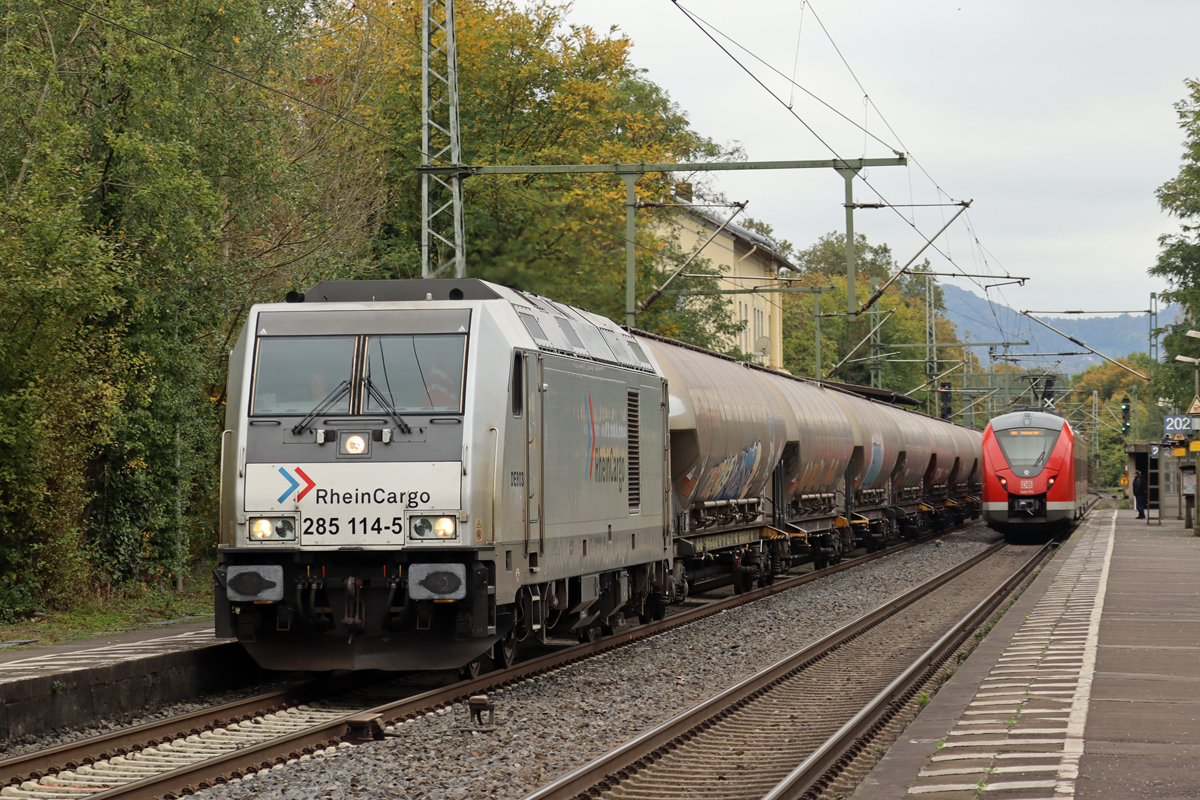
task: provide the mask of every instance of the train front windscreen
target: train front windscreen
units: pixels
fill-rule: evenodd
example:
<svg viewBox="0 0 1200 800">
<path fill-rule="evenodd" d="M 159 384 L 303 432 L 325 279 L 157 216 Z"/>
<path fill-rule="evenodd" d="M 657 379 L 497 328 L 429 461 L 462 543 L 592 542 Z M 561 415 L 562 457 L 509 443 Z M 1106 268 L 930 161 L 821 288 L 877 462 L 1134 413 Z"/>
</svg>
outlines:
<svg viewBox="0 0 1200 800">
<path fill-rule="evenodd" d="M 996 432 L 996 439 L 1010 468 L 1041 468 L 1046 462 L 1056 443 L 1061 431 L 1033 428 L 1018 428 Z"/>
</svg>

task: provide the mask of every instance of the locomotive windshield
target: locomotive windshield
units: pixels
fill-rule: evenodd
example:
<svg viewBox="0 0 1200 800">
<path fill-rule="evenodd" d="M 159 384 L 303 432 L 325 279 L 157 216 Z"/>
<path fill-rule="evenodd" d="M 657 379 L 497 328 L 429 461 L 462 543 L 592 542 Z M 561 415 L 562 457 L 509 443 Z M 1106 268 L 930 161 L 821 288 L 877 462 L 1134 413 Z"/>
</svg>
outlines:
<svg viewBox="0 0 1200 800">
<path fill-rule="evenodd" d="M 1033 428 L 1017 428 L 995 432 L 996 439 L 1008 463 L 1011 468 L 1026 467 L 1040 467 L 1044 465 L 1055 445 L 1061 431 Z"/>
<path fill-rule="evenodd" d="M 251 414 L 303 415 L 310 412 L 331 394 L 344 381 L 350 381 L 354 358 L 355 340 L 353 336 L 329 337 L 288 336 L 284 337 L 259 337 Z M 350 412 L 350 398 L 347 394 L 326 411 L 331 414 L 346 414 Z"/>
<path fill-rule="evenodd" d="M 449 334 L 441 335 L 321 336 L 259 336 L 256 356 L 251 415 L 307 415 L 328 399 L 332 402 L 318 413 L 333 415 L 394 413 L 461 413 L 466 344 L 466 335 Z M 368 381 L 374 391 L 346 391 L 352 380 Z"/>
<path fill-rule="evenodd" d="M 393 335 L 370 337 L 368 344 L 366 376 L 396 411 L 403 413 L 459 413 L 461 409 L 466 337 L 461 335 Z M 382 413 L 390 410 L 381 406 L 376 397 L 369 395 L 364 399 L 364 413 Z"/>
</svg>

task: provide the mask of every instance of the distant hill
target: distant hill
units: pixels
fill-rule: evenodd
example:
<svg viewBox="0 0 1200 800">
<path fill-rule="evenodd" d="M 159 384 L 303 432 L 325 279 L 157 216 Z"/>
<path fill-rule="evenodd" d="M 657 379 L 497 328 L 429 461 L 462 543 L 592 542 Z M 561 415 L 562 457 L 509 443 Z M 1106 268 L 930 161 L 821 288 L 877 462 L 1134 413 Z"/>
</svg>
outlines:
<svg viewBox="0 0 1200 800">
<path fill-rule="evenodd" d="M 992 342 L 1015 339 L 1029 341 L 1031 346 L 1011 347 L 1010 353 L 1031 352 L 1085 352 L 1080 347 L 1004 305 L 988 303 L 983 297 L 950 284 L 942 284 L 947 316 L 958 327 L 959 339 Z M 1147 315 L 1124 314 L 1116 317 L 1096 318 L 1038 316 L 1045 322 L 1111 358 L 1123 357 L 1133 352 L 1149 352 Z M 1089 354 L 1080 356 L 1065 356 L 1056 370 L 1069 374 L 1081 372 L 1093 365 L 1105 363 L 1100 357 Z M 1164 306 L 1159 309 L 1159 326 L 1175 319 L 1177 306 Z M 1026 368 L 1040 362 L 1018 362 Z M 1052 366 L 1058 357 L 1045 361 L 1045 366 Z M 976 351 L 981 358 L 986 354 L 982 351 Z"/>
</svg>

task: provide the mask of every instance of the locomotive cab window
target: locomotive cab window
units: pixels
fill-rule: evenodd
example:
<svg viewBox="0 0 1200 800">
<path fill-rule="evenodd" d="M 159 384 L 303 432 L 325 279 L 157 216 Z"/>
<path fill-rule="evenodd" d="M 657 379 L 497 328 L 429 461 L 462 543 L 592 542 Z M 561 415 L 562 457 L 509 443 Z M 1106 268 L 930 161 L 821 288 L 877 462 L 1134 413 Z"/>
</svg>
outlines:
<svg viewBox="0 0 1200 800">
<path fill-rule="evenodd" d="M 466 335 L 390 335 L 370 337 L 367 349 L 366 379 L 395 410 L 402 413 L 461 413 L 465 359 Z M 381 413 L 387 411 L 374 394 L 368 392 L 364 399 L 364 413 Z"/>
<path fill-rule="evenodd" d="M 1059 437 L 1060 431 L 1034 428 L 1019 428 L 997 432 L 996 439 L 1010 467 L 1039 467 L 1044 466 Z"/>
<path fill-rule="evenodd" d="M 340 386 L 351 379 L 354 358 L 355 336 L 330 337 L 283 336 L 258 338 L 251 414 L 306 415 L 324 401 L 336 395 Z M 348 414 L 350 409 L 350 394 L 345 392 L 326 411 L 332 414 Z"/>
</svg>

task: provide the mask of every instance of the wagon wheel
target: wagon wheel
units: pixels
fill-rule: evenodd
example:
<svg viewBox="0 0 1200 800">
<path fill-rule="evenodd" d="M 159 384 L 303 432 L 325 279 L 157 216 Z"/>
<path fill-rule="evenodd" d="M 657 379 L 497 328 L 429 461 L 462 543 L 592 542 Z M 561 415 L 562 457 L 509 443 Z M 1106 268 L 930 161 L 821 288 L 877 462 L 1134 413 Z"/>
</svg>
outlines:
<svg viewBox="0 0 1200 800">
<path fill-rule="evenodd" d="M 460 680 L 473 680 L 479 677 L 482 670 L 484 656 L 481 655 L 459 669 L 459 676 Z"/>
<path fill-rule="evenodd" d="M 512 667 L 515 662 L 517 647 L 515 632 L 511 629 L 505 636 L 498 641 L 495 647 L 495 661 L 497 669 L 508 669 Z"/>
</svg>

